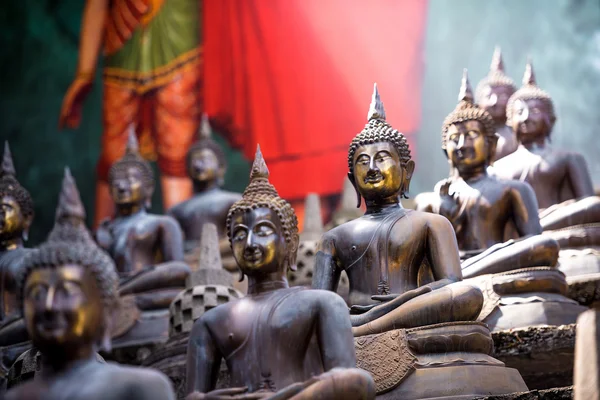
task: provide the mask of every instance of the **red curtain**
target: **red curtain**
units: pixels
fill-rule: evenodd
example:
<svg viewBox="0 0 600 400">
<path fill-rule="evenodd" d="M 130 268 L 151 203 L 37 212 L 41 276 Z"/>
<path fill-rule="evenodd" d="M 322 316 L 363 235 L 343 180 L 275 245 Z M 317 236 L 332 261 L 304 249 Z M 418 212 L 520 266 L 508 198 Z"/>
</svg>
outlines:
<svg viewBox="0 0 600 400">
<path fill-rule="evenodd" d="M 204 0 L 205 97 L 206 110 L 217 128 L 226 133 L 229 142 L 251 160 L 259 142 L 271 174 L 271 180 L 283 198 L 300 199 L 310 192 L 326 195 L 340 192 L 347 169 L 347 149 L 351 139 L 364 127 L 374 81 L 378 84 L 389 122 L 410 138 L 419 126 L 421 80 L 423 69 L 422 51 L 426 20 L 427 2 L 422 0 Z"/>
</svg>

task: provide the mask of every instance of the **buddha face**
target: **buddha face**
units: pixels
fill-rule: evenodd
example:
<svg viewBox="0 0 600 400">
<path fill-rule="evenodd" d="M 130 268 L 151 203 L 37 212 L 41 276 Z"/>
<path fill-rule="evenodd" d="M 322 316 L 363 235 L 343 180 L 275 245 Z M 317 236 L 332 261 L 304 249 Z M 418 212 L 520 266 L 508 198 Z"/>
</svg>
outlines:
<svg viewBox="0 0 600 400">
<path fill-rule="evenodd" d="M 19 236 L 24 226 L 25 221 L 21 211 L 21 207 L 13 196 L 5 195 L 0 198 L 0 240 L 5 240 Z"/>
<path fill-rule="evenodd" d="M 249 276 L 273 272 L 281 270 L 286 256 L 287 248 L 282 225 L 276 212 L 265 206 L 248 211 L 235 213 L 232 218 L 232 247 L 234 256 L 243 273 Z"/>
<path fill-rule="evenodd" d="M 510 96 L 514 93 L 514 89 L 508 86 L 501 85 L 497 86 L 487 86 L 485 89 L 479 105 L 489 113 L 496 122 L 506 122 L 506 107 Z"/>
<path fill-rule="evenodd" d="M 125 205 L 141 203 L 144 199 L 144 192 L 142 172 L 137 167 L 129 166 L 124 170 L 119 172 L 114 178 L 111 183 L 111 195 L 114 202 L 118 205 Z"/>
<path fill-rule="evenodd" d="M 484 133 L 484 127 L 479 121 L 471 120 L 450 125 L 447 134 L 446 152 L 449 159 L 454 166 L 459 169 L 477 167 L 488 163 L 489 147 Z"/>
<path fill-rule="evenodd" d="M 511 125 L 519 140 L 525 144 L 544 139 L 550 131 L 551 123 L 548 109 L 545 103 L 539 99 L 530 99 L 526 100 L 518 100 L 514 101 Z"/>
<path fill-rule="evenodd" d="M 42 351 L 51 351 L 55 348 L 64 349 L 67 345 L 71 349 L 94 342 L 101 336 L 103 323 L 103 301 L 101 292 L 92 273 L 78 265 L 69 264 L 53 268 L 40 268 L 32 271 L 26 279 L 24 291 L 24 313 L 27 329 L 35 345 Z"/>
<path fill-rule="evenodd" d="M 378 142 L 372 144 L 362 145 L 356 151 L 353 158 L 353 172 L 355 185 L 361 196 L 367 201 L 388 198 L 394 196 L 400 196 L 401 192 L 407 189 L 414 169 L 414 163 L 410 160 L 405 167 L 402 166 L 399 155 L 393 144 L 386 142 Z"/>
<path fill-rule="evenodd" d="M 188 168 L 188 173 L 193 180 L 200 182 L 209 182 L 214 181 L 219 178 L 223 171 L 217 156 L 213 150 L 209 148 L 202 148 L 194 151 L 190 154 Z"/>
</svg>

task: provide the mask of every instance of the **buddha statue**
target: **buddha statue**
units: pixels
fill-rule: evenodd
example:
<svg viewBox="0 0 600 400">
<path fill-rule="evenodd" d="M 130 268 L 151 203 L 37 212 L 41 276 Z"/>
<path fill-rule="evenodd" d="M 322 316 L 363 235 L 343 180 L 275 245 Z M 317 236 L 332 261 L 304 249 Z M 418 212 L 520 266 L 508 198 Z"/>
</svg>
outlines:
<svg viewBox="0 0 600 400">
<path fill-rule="evenodd" d="M 274 397 L 278 399 L 309 399 L 317 397 L 327 399 L 374 399 L 373 379 L 365 372 L 355 368 L 356 363 L 350 322 L 344 301 L 335 293 L 288 286 L 285 270 L 294 266 L 299 242 L 297 218 L 289 203 L 282 199 L 268 180 L 269 172 L 258 147 L 252 168 L 250 182 L 241 199 L 232 206 L 227 217 L 227 230 L 233 253 L 243 276 L 249 279 L 247 296 L 221 305 L 206 312 L 193 326 L 188 346 L 187 361 L 187 373 L 188 399 L 222 398 L 251 399 Z M 213 391 L 222 358 L 226 361 L 232 388 Z"/>
<path fill-rule="evenodd" d="M 232 204 L 241 198 L 240 194 L 223 190 L 222 185 L 227 166 L 225 154 L 219 144 L 212 139 L 211 129 L 207 115 L 203 114 L 199 139 L 189 150 L 187 156 L 187 167 L 188 173 L 193 183 L 194 193 L 193 197 L 171 208 L 167 213 L 178 221 L 181 227 L 185 238 L 184 247 L 186 253 L 190 253 L 197 249 L 201 235 L 202 227 L 205 223 L 212 223 L 217 226 L 219 237 L 222 241 L 223 256 L 230 255 L 230 250 L 225 233 L 225 222 L 228 211 Z M 232 268 L 236 268 L 235 261 L 231 260 Z"/>
<path fill-rule="evenodd" d="M 495 154 L 492 160 L 497 160 L 515 151 L 518 146 L 517 140 L 512 128 L 506 125 L 506 108 L 508 100 L 516 90 L 513 80 L 505 74 L 504 64 L 500 47 L 496 47 L 488 75 L 479 82 L 476 89 L 475 96 L 476 104 L 481 108 L 487 111 L 493 120 L 495 131 L 498 137 L 497 141 Z"/>
<path fill-rule="evenodd" d="M 23 259 L 20 280 L 20 298 L 28 333 L 35 347 L 41 354 L 41 369 L 34 378 L 11 389 L 6 394 L 5 399 L 42 399 L 57 400 L 78 398 L 93 399 L 150 399 L 163 400 L 174 399 L 171 384 L 165 376 L 153 370 L 122 366 L 118 364 L 99 362 L 97 350 L 110 350 L 112 314 L 118 298 L 118 278 L 114 263 L 108 255 L 97 247 L 83 225 L 71 221 L 67 218 L 57 218 L 55 226 L 47 241 Z"/>
<path fill-rule="evenodd" d="M 357 365 L 373 375 L 378 396 L 391 399 L 458 398 L 474 398 L 482 395 L 503 394 L 528 390 L 518 372 L 490 356 L 493 347 L 491 333 L 485 324 L 475 321 L 482 309 L 484 297 L 477 287 L 463 282 L 456 237 L 450 222 L 444 216 L 402 208 L 400 200 L 408 191 L 415 164 L 412 160 L 406 138 L 386 121 L 384 108 L 375 84 L 366 126 L 351 142 L 348 155 L 349 179 L 356 191 L 358 206 L 365 200 L 366 212 L 363 216 L 338 226 L 323 235 L 316 258 L 313 288 L 335 290 L 342 270 L 347 273 L 350 285 L 351 319 L 357 355 Z"/>
<path fill-rule="evenodd" d="M 96 239 L 99 245 L 109 253 L 115 262 L 121 281 L 119 292 L 123 295 L 154 292 L 156 296 L 146 295 L 146 301 L 150 309 L 167 308 L 172 300 L 185 286 L 185 281 L 190 273 L 190 268 L 184 262 L 182 232 L 176 220 L 168 216 L 150 214 L 145 210 L 149 207 L 154 185 L 153 172 L 149 163 L 139 155 L 136 135 L 131 130 L 125 156 L 112 166 L 109 172 L 109 182 L 112 197 L 116 206 L 116 214 L 113 219 L 103 221 L 96 231 Z M 164 289 L 158 293 L 155 289 Z"/>
<path fill-rule="evenodd" d="M 528 268 L 504 277 L 493 277 L 497 289 L 499 280 L 519 280 L 512 293 L 506 285 L 503 291 L 491 295 L 482 287 L 487 302 L 494 301 L 500 306 L 494 316 L 495 307 L 483 307 L 489 309 L 489 315 L 479 315 L 492 329 L 510 329 L 536 325 L 561 325 L 575 323 L 578 314 L 585 309 L 566 297 L 567 285 L 563 274 L 556 270 L 559 246 L 555 240 L 542 234 L 542 230 L 537 212 L 537 200 L 530 184 L 515 180 L 505 180 L 488 175 L 488 168 L 494 156 L 497 136 L 491 114 L 473 103 L 473 97 L 466 70 L 463 74 L 457 107 L 445 118 L 442 129 L 442 147 L 456 176 L 437 184 L 435 196 L 418 196 L 418 210 L 437 213 L 446 217 L 454 227 L 462 260 L 462 273 L 464 278 L 507 272 Z M 515 238 L 505 241 L 505 232 L 513 226 L 516 233 Z M 541 312 L 533 312 L 530 307 L 542 308 Z M 529 307 L 526 313 L 523 307 Z"/>
</svg>

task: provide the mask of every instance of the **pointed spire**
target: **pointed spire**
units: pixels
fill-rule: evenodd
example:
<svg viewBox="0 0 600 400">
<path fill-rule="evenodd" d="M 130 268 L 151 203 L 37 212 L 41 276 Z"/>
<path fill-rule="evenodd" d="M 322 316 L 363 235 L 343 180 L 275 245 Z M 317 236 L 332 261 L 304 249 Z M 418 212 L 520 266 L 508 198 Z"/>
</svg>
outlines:
<svg viewBox="0 0 600 400">
<path fill-rule="evenodd" d="M 254 161 L 252 167 L 250 177 L 251 181 L 258 178 L 263 178 L 268 179 L 269 175 L 269 171 L 266 164 L 259 146 L 261 145 L 257 144 L 257 147 Z"/>
<path fill-rule="evenodd" d="M 523 78 L 522 84 L 525 85 L 531 85 L 535 86 L 536 85 L 536 81 L 535 74 L 533 69 L 531 57 L 528 57 L 525 72 Z"/>
<path fill-rule="evenodd" d="M 1 166 L 0 171 L 0 177 L 11 176 L 15 177 L 16 173 L 8 141 L 5 141 L 4 152 Z"/>
<path fill-rule="evenodd" d="M 468 77 L 468 72 L 466 68 L 463 71 L 463 77 L 462 75 L 461 85 L 459 93 L 458 100 L 460 102 L 465 101 L 471 103 L 473 103 L 473 99 L 474 99 L 472 90 Z"/>
<path fill-rule="evenodd" d="M 344 182 L 341 200 L 339 210 L 347 210 L 352 211 L 356 210 L 357 206 L 356 205 L 357 201 L 356 196 L 356 191 L 350 180 L 346 178 Z"/>
<path fill-rule="evenodd" d="M 220 254 L 218 233 L 216 225 L 211 223 L 205 223 L 202 227 L 200 243 L 199 269 L 222 269 L 222 263 Z"/>
<path fill-rule="evenodd" d="M 58 204 L 56 211 L 56 220 L 58 221 L 64 218 L 74 218 L 84 220 L 86 216 L 85 210 L 82 203 L 79 192 L 74 179 L 71 174 L 69 167 L 66 167 L 64 174 L 61 191 Z"/>
<path fill-rule="evenodd" d="M 320 199 L 317 193 L 309 193 L 305 200 L 305 211 L 303 231 L 301 235 L 301 240 L 319 240 L 324 231 L 322 217 Z"/>
<path fill-rule="evenodd" d="M 371 102 L 369 107 L 368 116 L 367 120 L 378 119 L 376 120 L 381 120 L 386 121 L 386 116 L 384 106 L 381 100 L 377 85 L 375 82 L 374 85 Z"/>
<path fill-rule="evenodd" d="M 202 116 L 200 129 L 199 134 L 199 140 L 203 140 L 210 139 L 212 136 L 212 130 L 207 113 L 203 113 Z"/>
<path fill-rule="evenodd" d="M 132 124 L 129 126 L 128 133 L 128 139 L 126 147 L 126 154 L 138 154 L 139 152 L 139 145 L 135 130 L 135 126 L 136 125 Z"/>
<path fill-rule="evenodd" d="M 496 46 L 495 49 L 492 60 L 490 68 L 490 72 L 500 72 L 504 73 L 505 69 L 501 50 L 500 46 Z"/>
</svg>

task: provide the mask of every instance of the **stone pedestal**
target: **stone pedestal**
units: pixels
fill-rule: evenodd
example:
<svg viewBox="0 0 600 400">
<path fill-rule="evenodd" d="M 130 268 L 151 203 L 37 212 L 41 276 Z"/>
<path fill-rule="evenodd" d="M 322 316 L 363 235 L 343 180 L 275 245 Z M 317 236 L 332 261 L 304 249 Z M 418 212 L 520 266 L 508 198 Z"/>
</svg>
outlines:
<svg viewBox="0 0 600 400">
<path fill-rule="evenodd" d="M 529 390 L 517 370 L 505 367 L 503 363 L 490 356 L 493 348 L 493 344 L 490 332 L 485 324 L 473 322 L 457 322 L 404 330 L 400 329 L 380 334 L 370 335 L 355 338 L 355 345 L 357 356 L 357 366 L 369 372 L 375 380 L 378 399 L 398 399 L 407 400 L 414 399 L 471 398 L 493 394 L 500 395 Z"/>
<path fill-rule="evenodd" d="M 575 324 L 562 326 L 534 327 L 505 331 L 493 332 L 494 348 L 493 356 L 504 363 L 508 367 L 518 369 L 529 389 L 547 389 L 573 385 L 574 350 L 575 342 Z"/>
<path fill-rule="evenodd" d="M 545 390 L 533 390 L 528 392 L 497 396 L 490 396 L 478 398 L 479 399 L 484 400 L 572 400 L 573 392 L 573 387 L 563 387 L 561 388 L 556 388 Z"/>
</svg>

